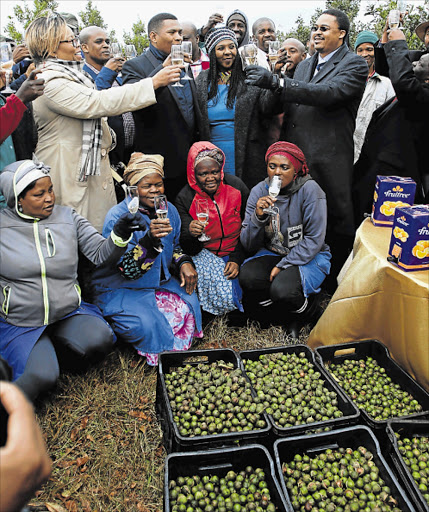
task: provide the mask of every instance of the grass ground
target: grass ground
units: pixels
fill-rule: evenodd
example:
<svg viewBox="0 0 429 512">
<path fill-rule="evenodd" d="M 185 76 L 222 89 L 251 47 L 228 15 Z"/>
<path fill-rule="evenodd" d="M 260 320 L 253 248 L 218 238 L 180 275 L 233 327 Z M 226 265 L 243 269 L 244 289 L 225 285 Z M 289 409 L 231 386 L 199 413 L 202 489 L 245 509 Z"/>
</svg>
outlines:
<svg viewBox="0 0 429 512">
<path fill-rule="evenodd" d="M 61 377 L 56 388 L 36 406 L 37 415 L 45 436 L 49 453 L 53 461 L 52 477 L 31 502 L 31 510 L 48 510 L 52 512 L 76 511 L 91 512 L 108 512 L 119 511 L 156 512 L 162 510 L 165 451 L 163 447 L 161 431 L 155 415 L 155 395 L 157 372 L 130 348 L 121 346 L 97 367 L 81 375 L 66 374 Z M 206 326 L 204 340 L 199 340 L 193 348 L 232 348 L 238 351 L 246 349 L 285 345 L 294 342 L 279 328 L 261 329 L 252 324 L 241 328 L 230 328 L 223 319 L 217 319 Z M 309 333 L 302 331 L 299 342 L 306 343 Z"/>
</svg>

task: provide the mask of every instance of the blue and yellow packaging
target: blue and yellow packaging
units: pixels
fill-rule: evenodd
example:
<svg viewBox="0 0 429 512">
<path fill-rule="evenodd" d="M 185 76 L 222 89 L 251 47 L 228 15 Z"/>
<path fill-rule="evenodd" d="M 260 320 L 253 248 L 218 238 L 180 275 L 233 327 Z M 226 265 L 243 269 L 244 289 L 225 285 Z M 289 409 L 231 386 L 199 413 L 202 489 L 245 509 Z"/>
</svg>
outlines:
<svg viewBox="0 0 429 512">
<path fill-rule="evenodd" d="M 377 176 L 375 188 L 373 205 L 371 217 L 372 223 L 376 226 L 380 226 L 389 227 L 393 225 L 394 214 L 397 207 L 404 207 L 413 205 L 415 196 L 416 186 L 415 181 L 408 177 L 388 176 Z"/>
<path fill-rule="evenodd" d="M 429 270 L 429 205 L 415 205 L 410 207 L 400 207 L 396 208 L 392 233 L 389 249 L 389 261 L 400 267 L 403 271 L 416 271 Z"/>
</svg>

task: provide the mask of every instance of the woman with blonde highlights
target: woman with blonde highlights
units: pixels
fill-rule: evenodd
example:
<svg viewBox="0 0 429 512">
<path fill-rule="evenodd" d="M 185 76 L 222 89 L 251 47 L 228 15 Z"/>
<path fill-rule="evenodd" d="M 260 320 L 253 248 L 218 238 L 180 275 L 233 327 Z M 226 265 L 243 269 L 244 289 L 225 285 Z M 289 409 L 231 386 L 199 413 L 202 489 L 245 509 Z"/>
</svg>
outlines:
<svg viewBox="0 0 429 512">
<path fill-rule="evenodd" d="M 128 111 L 135 111 L 156 103 L 155 90 L 180 79 L 180 68 L 171 66 L 165 68 L 154 76 L 129 85 L 98 91 L 90 78 L 83 70 L 79 41 L 60 14 L 52 13 L 31 22 L 26 33 L 26 41 L 30 54 L 37 64 L 43 63 L 43 72 L 40 76 L 45 79 L 45 94 L 34 102 L 34 116 L 38 132 L 37 156 L 53 168 L 52 179 L 59 204 L 70 206 L 87 219 L 101 232 L 105 214 L 116 202 L 108 154 L 115 144 L 114 137 L 104 117 L 118 115 Z"/>
</svg>

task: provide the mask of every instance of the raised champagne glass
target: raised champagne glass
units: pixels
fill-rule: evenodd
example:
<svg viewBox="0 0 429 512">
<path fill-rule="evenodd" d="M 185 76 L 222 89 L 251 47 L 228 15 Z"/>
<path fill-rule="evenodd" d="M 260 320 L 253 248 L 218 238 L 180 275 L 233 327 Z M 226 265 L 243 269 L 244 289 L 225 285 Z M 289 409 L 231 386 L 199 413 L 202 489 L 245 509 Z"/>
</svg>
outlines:
<svg viewBox="0 0 429 512">
<path fill-rule="evenodd" d="M 154 197 L 154 205 L 157 218 L 162 219 L 167 219 L 168 217 L 168 204 L 167 197 L 164 195 L 159 195 Z"/>
<path fill-rule="evenodd" d="M 202 223 L 206 227 L 209 221 L 209 207 L 208 200 L 202 200 L 197 200 L 196 205 L 196 209 L 197 217 L 198 221 Z M 212 239 L 204 232 L 198 238 L 199 241 L 204 242 Z"/>
<path fill-rule="evenodd" d="M 190 41 L 183 41 L 181 45 L 183 50 L 184 56 L 189 56 L 187 57 L 192 58 L 192 42 Z M 185 76 L 181 79 L 184 80 L 192 80 L 192 79 L 188 74 L 188 72 L 190 65 L 189 63 L 185 62 Z"/>
<path fill-rule="evenodd" d="M 275 198 L 278 196 L 281 189 L 281 185 L 282 181 L 280 176 L 274 175 L 271 180 L 270 183 L 268 192 L 270 197 Z M 267 207 L 269 208 L 263 209 L 263 212 L 268 214 L 273 215 L 277 213 L 272 206 Z"/>
<path fill-rule="evenodd" d="M 182 45 L 172 45 L 171 50 L 171 64 L 174 66 L 183 66 L 184 64 L 184 55 L 182 47 Z M 171 86 L 173 87 L 183 87 L 183 85 L 178 81 Z"/>
</svg>

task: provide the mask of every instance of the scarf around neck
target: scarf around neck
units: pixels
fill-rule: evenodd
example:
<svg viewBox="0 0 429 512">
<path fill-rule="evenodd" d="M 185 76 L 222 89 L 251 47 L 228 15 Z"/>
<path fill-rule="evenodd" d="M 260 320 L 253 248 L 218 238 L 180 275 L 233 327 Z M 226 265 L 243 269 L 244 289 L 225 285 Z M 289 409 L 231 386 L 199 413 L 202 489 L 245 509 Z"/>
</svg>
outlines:
<svg viewBox="0 0 429 512">
<path fill-rule="evenodd" d="M 82 150 L 79 177 L 79 182 L 86 182 L 89 176 L 100 175 L 101 149 L 102 129 L 101 118 L 95 119 L 83 119 Z M 56 71 L 66 76 L 69 80 L 90 88 L 95 90 L 95 85 L 89 74 L 86 73 L 83 69 L 84 62 L 70 61 L 48 58 L 46 62 L 44 69 Z"/>
</svg>

